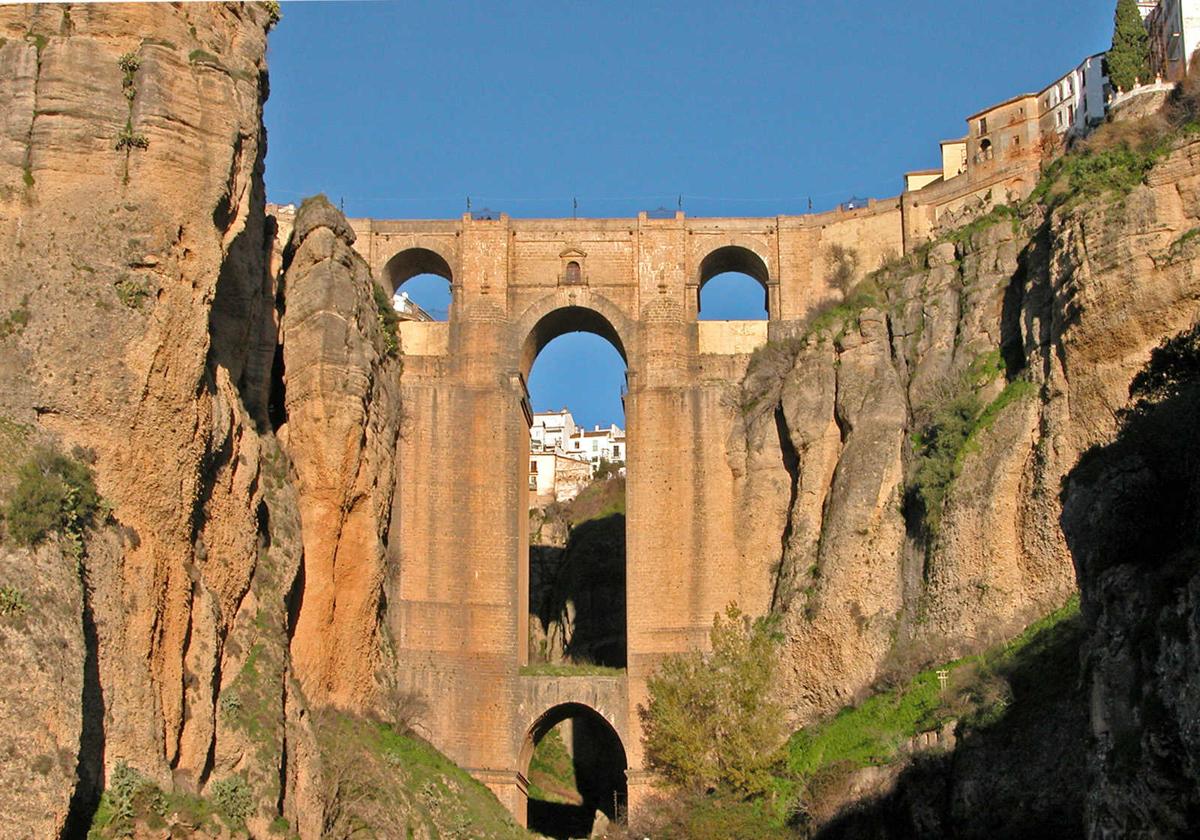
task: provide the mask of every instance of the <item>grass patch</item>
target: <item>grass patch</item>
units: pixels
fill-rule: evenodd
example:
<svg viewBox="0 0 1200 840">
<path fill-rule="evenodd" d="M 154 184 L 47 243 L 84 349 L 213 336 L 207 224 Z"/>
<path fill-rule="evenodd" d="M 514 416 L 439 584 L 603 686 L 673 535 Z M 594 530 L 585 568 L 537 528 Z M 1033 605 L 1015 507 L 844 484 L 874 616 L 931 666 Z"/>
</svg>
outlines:
<svg viewBox="0 0 1200 840">
<path fill-rule="evenodd" d="M 977 356 L 957 382 L 945 389 L 942 397 L 919 411 L 916 423 L 918 429 L 911 437 L 914 457 L 905 491 L 905 515 L 926 538 L 937 539 L 946 499 L 968 455 L 977 451 L 979 438 L 1009 405 L 1036 394 L 1038 385 L 1022 376 L 1008 382 L 998 396 L 986 406 L 980 404 L 978 391 L 1004 373 L 1005 365 L 1001 353 L 997 350 Z"/>
<path fill-rule="evenodd" d="M 979 415 L 969 436 L 968 443 L 977 439 L 979 435 L 991 427 L 1002 411 L 1010 405 L 1028 397 L 1035 395 L 1038 390 L 1038 385 L 1029 379 L 1019 378 L 1007 383 L 1005 387 L 1001 392 Z"/>
<path fill-rule="evenodd" d="M 202 49 L 196 48 L 189 53 L 188 60 L 190 64 L 206 64 L 223 69 L 218 57 Z"/>
<path fill-rule="evenodd" d="M 883 307 L 886 303 L 885 291 L 881 283 L 882 276 L 877 271 L 857 283 L 854 287 L 841 301 L 831 302 L 815 308 L 810 315 L 804 329 L 804 336 L 815 335 L 827 331 L 842 335 L 851 321 L 857 319 L 865 309 Z"/>
<path fill-rule="evenodd" d="M 583 803 L 578 791 L 574 760 L 570 755 L 557 727 L 545 734 L 535 747 L 528 773 L 530 798 L 551 802 L 576 805 Z"/>
<path fill-rule="evenodd" d="M 136 280 L 124 274 L 114 284 L 114 289 L 121 304 L 130 309 L 140 309 L 151 292 L 149 283 L 143 280 Z"/>
<path fill-rule="evenodd" d="M 323 786 L 341 805 L 326 827 L 327 836 L 348 836 L 369 825 L 377 837 L 490 838 L 526 838 L 530 836 L 513 822 L 510 815 L 486 787 L 417 736 L 399 731 L 391 726 L 336 712 L 321 712 L 316 717 L 316 733 L 322 753 Z"/>
<path fill-rule="evenodd" d="M 831 772 L 885 765 L 894 761 L 911 738 L 957 719 L 962 727 L 979 729 L 993 726 L 1003 717 L 1012 701 L 1008 681 L 1020 669 L 1032 662 L 1045 661 L 1045 652 L 1060 648 L 1072 653 L 1083 636 L 1077 594 L 1063 606 L 1031 624 L 1018 636 L 981 654 L 956 660 L 918 673 L 900 687 L 871 696 L 855 707 L 846 707 L 832 717 L 793 734 L 786 747 L 786 757 L 777 782 L 778 793 L 796 795 Z M 1057 687 L 1060 674 L 1042 674 L 1045 684 Z M 937 671 L 948 671 L 947 688 L 941 689 Z"/>
<path fill-rule="evenodd" d="M 626 669 L 583 663 L 536 663 L 520 667 L 521 676 L 579 677 L 593 677 L 597 676 L 614 677 L 622 677 L 626 675 Z"/>
<path fill-rule="evenodd" d="M 975 235 L 993 227 L 1005 221 L 1009 221 L 1014 234 L 1018 232 L 1020 227 L 1020 216 L 1018 208 L 1008 205 L 997 205 L 986 214 L 946 234 L 941 240 L 961 244 L 969 244 Z"/>
</svg>

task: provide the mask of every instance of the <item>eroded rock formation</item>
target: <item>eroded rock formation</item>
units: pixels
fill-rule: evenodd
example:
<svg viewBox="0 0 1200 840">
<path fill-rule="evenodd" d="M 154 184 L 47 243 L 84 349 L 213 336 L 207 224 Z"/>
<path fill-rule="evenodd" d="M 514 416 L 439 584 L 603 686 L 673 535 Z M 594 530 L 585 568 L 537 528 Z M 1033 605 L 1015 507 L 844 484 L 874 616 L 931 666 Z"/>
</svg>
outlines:
<svg viewBox="0 0 1200 840">
<path fill-rule="evenodd" d="M 943 659 L 1004 637 L 1065 600 L 1075 587 L 1071 556 L 1058 526 L 1060 482 L 1086 448 L 1111 436 L 1131 379 L 1160 339 L 1193 323 L 1200 295 L 1191 232 L 1200 222 L 1198 144 L 1188 143 L 1172 152 L 1131 195 L 1024 217 L 997 215 L 934 244 L 876 277 L 877 287 L 854 308 L 818 315 L 799 338 L 771 344 L 752 364 L 740 394 L 741 416 L 729 440 L 730 460 L 747 474 L 742 512 L 747 522 L 784 522 L 782 559 L 775 583 L 775 606 L 786 615 L 786 693 L 799 720 L 843 705 L 884 672 L 936 652 Z M 929 420 L 966 393 L 985 408 L 958 449 L 936 533 L 923 520 L 912 489 Z"/>
<path fill-rule="evenodd" d="M 40 583 L 24 624 L 62 637 L 61 651 L 26 681 L 6 681 L 9 704 L 46 694 L 46 733 L 30 743 L 11 741 L 8 771 L 47 782 L 30 787 L 21 824 L 38 836 L 81 836 L 112 767 L 123 762 L 165 789 L 202 793 L 212 784 L 237 776 L 253 795 L 247 826 L 258 834 L 282 811 L 297 825 L 296 797 L 305 798 L 309 837 L 322 828 L 317 757 L 309 747 L 303 697 L 292 677 L 288 630 L 320 612 L 320 594 L 291 600 L 306 549 L 318 583 L 339 542 L 377 563 L 350 565 L 372 579 L 342 627 L 376 615 L 380 593 L 380 518 L 386 520 L 397 412 L 379 378 L 353 394 L 362 410 L 333 411 L 339 388 L 354 388 L 353 365 L 364 355 L 367 372 L 381 357 L 369 277 L 322 275 L 320 292 L 305 282 L 330 231 L 317 222 L 298 250 L 291 324 L 310 314 L 321 323 L 288 333 L 294 390 L 287 394 L 293 436 L 303 443 L 315 422 L 328 447 L 304 445 L 294 468 L 272 432 L 268 409 L 277 340 L 276 289 L 263 195 L 265 48 L 271 13 L 265 4 L 163 6 L 10 6 L 0 11 L 0 85 L 7 105 L 0 140 L 0 241 L 7 256 L 0 270 L 0 310 L 24 314 L 0 344 L 0 416 L 25 435 L 90 452 L 100 491 L 112 507 L 111 521 L 91 538 L 79 567 L 47 544 L 34 555 L 5 555 L 6 569 L 30 562 L 53 568 Z M 369 699 L 377 652 L 341 642 L 344 692 L 314 679 L 313 688 L 360 710 Z M 368 468 L 323 460 L 339 421 L 344 435 L 383 452 Z M 348 299 L 361 317 L 342 326 L 336 340 L 350 348 L 342 359 L 329 358 L 323 294 L 335 309 Z M 332 495 L 347 521 L 339 530 L 300 529 Z M 302 659 L 313 673 L 330 668 L 319 652 Z M 369 409 L 373 399 L 388 407 L 382 420 Z M 310 538 L 331 532 L 333 547 Z"/>
</svg>

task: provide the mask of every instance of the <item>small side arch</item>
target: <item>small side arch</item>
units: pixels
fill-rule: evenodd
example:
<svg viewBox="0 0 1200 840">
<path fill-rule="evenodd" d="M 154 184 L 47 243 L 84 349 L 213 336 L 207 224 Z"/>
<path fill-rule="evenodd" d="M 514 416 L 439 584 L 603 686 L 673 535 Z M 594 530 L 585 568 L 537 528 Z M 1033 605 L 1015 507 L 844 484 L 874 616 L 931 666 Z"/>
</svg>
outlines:
<svg viewBox="0 0 1200 840">
<path fill-rule="evenodd" d="M 727 245 L 718 248 L 707 254 L 700 262 L 697 286 L 696 313 L 700 312 L 700 296 L 706 283 L 717 275 L 733 272 L 747 275 L 757 281 L 762 288 L 764 309 L 770 314 L 770 303 L 769 292 L 770 274 L 766 261 L 757 253 L 749 248 L 739 245 Z"/>
<path fill-rule="evenodd" d="M 432 274 L 443 278 L 452 285 L 454 281 L 452 269 L 445 257 L 433 250 L 422 247 L 413 247 L 401 251 L 390 258 L 384 267 L 381 278 L 389 292 L 394 294 L 402 284 L 416 276 L 423 274 Z"/>
</svg>

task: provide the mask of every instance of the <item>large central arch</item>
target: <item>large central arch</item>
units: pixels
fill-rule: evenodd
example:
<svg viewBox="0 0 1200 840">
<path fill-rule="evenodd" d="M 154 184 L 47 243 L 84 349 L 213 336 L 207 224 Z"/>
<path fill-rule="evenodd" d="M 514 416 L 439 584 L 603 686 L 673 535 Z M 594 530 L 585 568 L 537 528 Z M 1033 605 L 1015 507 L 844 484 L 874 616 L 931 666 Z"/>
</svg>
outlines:
<svg viewBox="0 0 1200 840">
<path fill-rule="evenodd" d="M 629 354 L 620 329 L 613 321 L 624 322 L 615 308 L 600 296 L 572 291 L 565 295 L 554 295 L 532 306 L 518 324 L 518 335 L 525 336 L 520 346 L 518 363 L 523 383 L 527 383 L 533 365 L 541 351 L 556 338 L 570 333 L 583 332 L 593 334 L 606 341 L 618 352 L 629 374 Z M 523 641 L 530 638 L 530 538 L 527 518 L 520 530 L 518 588 L 518 638 Z M 529 488 L 526 474 L 522 472 L 517 481 L 521 487 L 519 511 L 524 519 L 529 509 Z M 615 620 L 622 625 L 622 635 L 628 640 L 628 614 L 623 609 Z M 518 653 L 518 661 L 521 666 L 529 665 L 529 652 L 527 644 L 521 644 Z M 626 422 L 626 458 L 634 433 Z M 617 661 L 623 666 L 626 659 L 627 640 L 622 646 Z M 525 400 L 523 411 L 528 421 L 532 413 L 527 396 L 522 394 Z M 525 439 L 524 461 L 528 462 L 530 454 L 527 435 Z M 624 519 L 622 517 L 621 542 L 624 546 Z M 588 305 L 579 305 L 585 297 Z"/>
<path fill-rule="evenodd" d="M 533 364 L 541 350 L 554 339 L 571 332 L 585 332 L 594 334 L 608 341 L 620 355 L 629 370 L 630 361 L 635 355 L 633 327 L 620 309 L 605 297 L 586 289 L 573 289 L 566 291 L 561 289 L 528 307 L 516 322 L 515 333 L 521 338 L 514 366 L 527 379 Z"/>
</svg>

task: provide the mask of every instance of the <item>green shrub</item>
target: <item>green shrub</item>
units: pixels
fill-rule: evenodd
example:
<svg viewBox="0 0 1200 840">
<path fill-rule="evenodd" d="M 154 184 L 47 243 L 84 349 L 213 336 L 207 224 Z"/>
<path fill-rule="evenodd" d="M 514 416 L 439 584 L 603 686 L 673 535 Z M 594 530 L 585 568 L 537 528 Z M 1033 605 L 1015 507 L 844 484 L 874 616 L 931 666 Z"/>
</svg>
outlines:
<svg viewBox="0 0 1200 840">
<path fill-rule="evenodd" d="M 136 820 L 154 817 L 160 819 L 168 812 L 167 798 L 156 785 L 121 759 L 114 768 L 93 818 L 88 837 L 129 837 L 134 835 Z"/>
<path fill-rule="evenodd" d="M 115 150 L 147 149 L 149 145 L 149 140 L 145 135 L 132 129 L 132 126 L 127 124 L 118 136 L 115 146 Z"/>
<path fill-rule="evenodd" d="M 132 77 L 140 67 L 140 59 L 135 52 L 127 52 L 119 57 L 118 62 L 118 67 L 126 77 Z"/>
<path fill-rule="evenodd" d="M 939 727 L 951 720 L 961 720 L 967 727 L 980 728 L 994 725 L 1004 714 L 1013 696 L 1009 681 L 1013 670 L 1032 661 L 1048 648 L 1062 648 L 1071 654 L 1080 640 L 1079 600 L 1077 594 L 1061 607 L 1028 626 L 1020 635 L 979 655 L 967 657 L 921 671 L 894 689 L 874 694 L 856 706 L 847 707 L 823 721 L 795 733 L 787 742 L 784 776 L 806 786 L 832 767 L 852 769 L 889 764 L 912 737 Z M 1047 683 L 1061 682 L 1063 675 L 1045 674 Z M 942 689 L 937 671 L 947 671 L 947 686 Z"/>
<path fill-rule="evenodd" d="M 387 292 L 377 285 L 372 285 L 373 295 L 377 310 L 379 328 L 384 342 L 385 355 L 395 357 L 399 351 L 398 323 L 400 319 Z"/>
<path fill-rule="evenodd" d="M 145 300 L 149 297 L 151 291 L 147 282 L 133 279 L 126 275 L 122 275 L 114 284 L 114 288 L 121 303 L 129 309 L 140 309 Z"/>
<path fill-rule="evenodd" d="M 248 784 L 241 776 L 231 776 L 213 783 L 210 790 L 212 800 L 218 812 L 233 827 L 240 827 L 251 812 L 253 805 L 253 800 Z"/>
<path fill-rule="evenodd" d="M 927 535 L 934 538 L 938 532 L 945 498 L 961 467 L 961 455 L 972 432 L 981 407 L 974 390 L 967 390 L 957 394 L 934 410 L 930 419 L 912 440 L 916 455 L 916 465 L 905 492 L 907 511 L 921 523 Z"/>
<path fill-rule="evenodd" d="M 29 604 L 22 591 L 12 586 L 2 586 L 0 590 L 0 615 L 5 617 L 22 615 L 27 611 Z"/>
<path fill-rule="evenodd" d="M 784 733 L 782 709 L 771 695 L 779 636 L 774 617 L 752 620 L 731 603 L 724 618 L 715 615 L 711 636 L 711 653 L 695 651 L 667 657 L 648 681 L 648 704 L 639 708 L 647 763 L 671 783 L 695 794 L 723 792 L 742 799 L 763 793 L 770 784 L 770 768 L 776 763 Z"/>
<path fill-rule="evenodd" d="M 29 298 L 27 294 L 22 300 L 19 307 L 9 312 L 4 318 L 0 319 L 0 340 L 22 332 L 28 322 L 30 314 L 28 307 Z"/>
<path fill-rule="evenodd" d="M 41 447 L 17 469 L 17 482 L 5 510 L 8 534 L 21 545 L 38 545 L 54 532 L 80 542 L 85 530 L 92 525 L 101 503 L 89 468 L 83 463 L 47 447 Z"/>
</svg>

